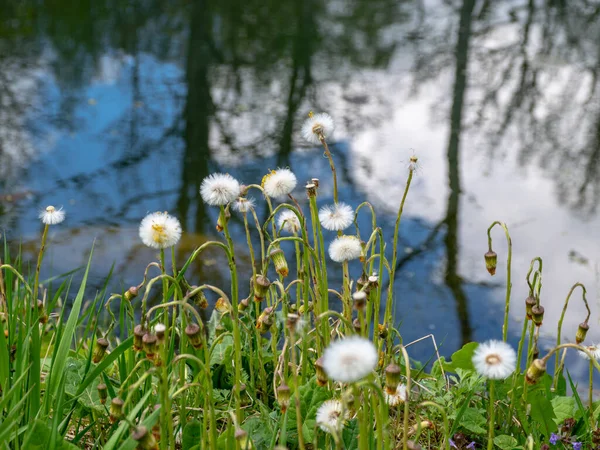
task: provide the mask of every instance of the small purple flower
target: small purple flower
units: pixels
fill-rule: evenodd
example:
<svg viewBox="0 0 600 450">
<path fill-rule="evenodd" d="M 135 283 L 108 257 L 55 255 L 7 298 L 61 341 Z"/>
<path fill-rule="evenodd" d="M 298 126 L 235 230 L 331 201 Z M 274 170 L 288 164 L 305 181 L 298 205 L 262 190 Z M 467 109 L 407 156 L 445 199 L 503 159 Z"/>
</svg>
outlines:
<svg viewBox="0 0 600 450">
<path fill-rule="evenodd" d="M 449 439 L 449 443 L 451 447 L 456 448 L 458 448 L 455 443 L 452 439 Z"/>
<path fill-rule="evenodd" d="M 560 436 L 554 433 L 551 433 L 551 435 L 549 441 L 552 445 L 556 445 L 560 438 Z"/>
<path fill-rule="evenodd" d="M 572 443 L 573 449 L 574 450 L 582 450 L 582 443 L 578 442 L 574 442 Z"/>
<path fill-rule="evenodd" d="M 470 450 L 474 450 L 476 449 L 475 445 L 476 445 L 474 441 L 473 441 L 468 445 L 467 445 L 466 449 Z"/>
</svg>

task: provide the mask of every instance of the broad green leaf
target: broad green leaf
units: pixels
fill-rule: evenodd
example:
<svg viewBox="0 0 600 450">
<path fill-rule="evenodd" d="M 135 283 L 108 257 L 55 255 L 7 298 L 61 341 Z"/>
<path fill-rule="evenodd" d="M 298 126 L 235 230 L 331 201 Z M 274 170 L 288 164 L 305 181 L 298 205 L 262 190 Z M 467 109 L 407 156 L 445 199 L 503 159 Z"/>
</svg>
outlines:
<svg viewBox="0 0 600 450">
<path fill-rule="evenodd" d="M 301 401 L 302 431 L 305 442 L 312 442 L 314 438 L 314 433 L 316 422 L 316 413 L 318 409 L 323 402 L 331 397 L 331 393 L 326 388 L 320 387 L 316 384 L 316 377 L 314 377 L 299 388 Z M 288 437 L 290 442 L 296 443 L 297 441 L 296 408 L 289 406 L 287 422 Z"/>
<path fill-rule="evenodd" d="M 448 372 L 456 372 L 456 369 L 461 369 L 465 370 L 474 371 L 475 369 L 472 361 L 473 355 L 476 349 L 479 344 L 476 342 L 472 342 L 465 345 L 459 350 L 454 353 L 451 358 L 451 361 L 447 363 L 443 363 L 444 370 Z"/>
<path fill-rule="evenodd" d="M 183 429 L 182 440 L 182 450 L 189 450 L 201 443 L 202 435 L 202 424 L 198 420 L 194 420 L 187 423 Z"/>
<path fill-rule="evenodd" d="M 211 366 L 217 364 L 223 364 L 227 359 L 231 357 L 233 350 L 233 338 L 230 336 L 226 336 L 218 342 L 213 349 L 211 354 L 210 361 Z"/>
<path fill-rule="evenodd" d="M 568 397 L 556 397 L 551 400 L 551 402 L 555 416 L 554 420 L 557 425 L 561 424 L 564 420 L 568 418 L 573 417 L 574 413 L 575 405 L 575 399 L 570 396 Z"/>
<path fill-rule="evenodd" d="M 557 425 L 555 422 L 555 416 L 552 404 L 541 391 L 537 391 L 527 397 L 531 405 L 531 418 L 540 425 L 545 435 L 548 436 L 553 432 L 557 430 Z"/>
<path fill-rule="evenodd" d="M 344 428 L 342 434 L 342 439 L 344 443 L 344 448 L 347 450 L 356 450 L 358 447 L 358 436 L 360 431 L 357 419 L 353 419 L 348 422 Z"/>
<path fill-rule="evenodd" d="M 472 433 L 480 435 L 484 435 L 487 431 L 486 427 L 487 421 L 483 414 L 479 410 L 475 408 L 468 408 L 464 411 L 462 420 L 459 426 L 461 426 Z"/>
<path fill-rule="evenodd" d="M 256 416 L 248 418 L 243 424 L 242 427 L 248 434 L 257 448 L 268 448 L 274 432 L 273 425 L 272 427 L 273 422 Z"/>
<path fill-rule="evenodd" d="M 513 450 L 517 448 L 523 448 L 518 446 L 518 441 L 514 437 L 506 435 L 501 435 L 494 438 L 494 444 L 498 447 L 503 450 Z"/>
</svg>

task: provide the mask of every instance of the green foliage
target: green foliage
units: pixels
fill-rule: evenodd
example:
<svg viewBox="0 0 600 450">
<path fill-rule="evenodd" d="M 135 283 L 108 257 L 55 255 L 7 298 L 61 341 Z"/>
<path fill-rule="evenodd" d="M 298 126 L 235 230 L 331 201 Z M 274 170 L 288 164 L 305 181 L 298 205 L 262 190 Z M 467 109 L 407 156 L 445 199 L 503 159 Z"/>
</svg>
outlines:
<svg viewBox="0 0 600 450">
<path fill-rule="evenodd" d="M 329 390 L 323 387 L 319 387 L 316 382 L 316 377 L 313 377 L 305 384 L 299 388 L 300 394 L 300 408 L 302 420 L 302 432 L 305 442 L 313 442 L 316 425 L 316 412 L 320 405 L 325 401 L 331 398 L 332 394 Z M 298 433 L 296 421 L 296 410 L 293 406 L 289 408 L 287 420 L 287 427 L 289 440 L 293 443 L 297 443 Z"/>
</svg>

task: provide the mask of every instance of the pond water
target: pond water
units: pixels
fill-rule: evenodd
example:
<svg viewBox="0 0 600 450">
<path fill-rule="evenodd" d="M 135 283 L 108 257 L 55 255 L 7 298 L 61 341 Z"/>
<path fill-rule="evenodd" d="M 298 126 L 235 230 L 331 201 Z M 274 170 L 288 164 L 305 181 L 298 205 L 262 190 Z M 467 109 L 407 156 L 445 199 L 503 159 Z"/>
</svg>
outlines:
<svg viewBox="0 0 600 450">
<path fill-rule="evenodd" d="M 547 311 L 541 339 L 546 348 L 556 337 L 555 327 L 568 289 L 578 280 L 586 285 L 592 313 L 588 342 L 600 339 L 598 285 L 600 170 L 600 51 L 600 5 L 588 1 L 482 0 L 235 1 L 231 0 L 42 1 L 22 0 L 3 4 L 0 20 L 0 223 L 9 242 L 22 244 L 26 258 L 35 259 L 41 229 L 36 213 L 49 203 L 66 208 L 68 220 L 52 229 L 44 276 L 56 275 L 84 265 L 95 240 L 92 285 L 98 287 L 114 263 L 111 291 L 140 282 L 145 265 L 157 255 L 142 245 L 136 232 L 140 219 L 149 211 L 167 210 L 181 219 L 186 233 L 176 253 L 182 262 L 199 243 L 215 238 L 216 211 L 202 204 L 198 191 L 202 179 L 213 171 L 227 171 L 246 183 L 258 183 L 268 168 L 289 166 L 303 183 L 314 176 L 323 180 L 319 202 L 331 202 L 330 172 L 321 150 L 307 146 L 299 136 L 299 128 L 309 110 L 330 112 L 337 124 L 331 148 L 339 170 L 340 198 L 355 206 L 367 200 L 377 208 L 379 224 L 390 238 L 412 155 L 418 155 L 420 166 L 408 197 L 400 234 L 401 264 L 395 284 L 398 300 L 395 313 L 406 343 L 433 332 L 443 355 L 449 355 L 467 341 L 501 337 L 505 293 L 507 245 L 500 227 L 493 230 L 494 246 L 499 255 L 498 273 L 493 279 L 485 271 L 486 229 L 496 219 L 507 223 L 513 244 L 510 341 L 518 342 L 528 288 L 525 279 L 531 258 L 541 256 L 544 262 L 542 302 Z M 194 281 L 207 280 L 228 286 L 222 259 L 215 254 L 193 266 Z M 570 341 L 585 315 L 579 292 L 574 293 L 562 333 Z M 247 277 L 249 268 L 242 223 L 235 219 L 232 232 L 240 245 L 239 264 Z M 425 360 L 434 353 L 429 340 L 411 346 L 411 356 Z M 573 356 L 569 368 L 577 378 L 585 378 L 587 364 Z M 333 274 L 331 285 L 341 284 L 340 274 Z"/>
</svg>

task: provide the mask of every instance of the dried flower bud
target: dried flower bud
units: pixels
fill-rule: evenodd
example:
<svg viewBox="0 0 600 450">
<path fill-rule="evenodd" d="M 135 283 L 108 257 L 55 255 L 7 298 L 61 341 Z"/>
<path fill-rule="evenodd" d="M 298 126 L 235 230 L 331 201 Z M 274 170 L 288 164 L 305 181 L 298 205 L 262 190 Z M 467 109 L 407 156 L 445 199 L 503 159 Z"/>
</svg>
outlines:
<svg viewBox="0 0 600 450">
<path fill-rule="evenodd" d="M 533 361 L 527 370 L 526 375 L 526 379 L 527 383 L 532 385 L 536 383 L 546 372 L 546 362 L 541 359 L 534 359 Z"/>
<path fill-rule="evenodd" d="M 368 280 L 370 288 L 370 289 L 374 289 L 378 287 L 379 283 L 379 278 L 377 275 L 373 274 L 374 275 L 369 276 Z"/>
<path fill-rule="evenodd" d="M 298 307 L 298 312 L 300 315 L 304 315 L 304 314 L 313 310 L 313 302 L 309 300 L 308 304 L 303 303 L 303 304 Z"/>
<path fill-rule="evenodd" d="M 221 215 L 219 215 L 219 217 L 217 220 L 216 226 L 215 227 L 218 233 L 223 232 L 224 228 L 222 222 Z"/>
<path fill-rule="evenodd" d="M 578 329 L 576 333 L 576 343 L 578 344 L 582 343 L 585 339 L 588 331 L 589 330 L 589 326 L 587 322 L 583 322 L 579 324 Z"/>
<path fill-rule="evenodd" d="M 365 272 L 363 271 L 361 275 L 356 282 L 357 291 L 361 291 L 364 289 L 365 292 L 368 293 L 368 278 Z M 367 286 L 367 288 L 364 287 Z"/>
<path fill-rule="evenodd" d="M 291 333 L 295 333 L 297 330 L 298 323 L 299 323 L 301 319 L 299 315 L 293 313 L 289 313 L 287 317 L 286 325 L 289 330 Z"/>
<path fill-rule="evenodd" d="M 362 329 L 360 321 L 358 318 L 355 318 L 352 322 L 353 327 L 355 332 L 358 334 L 360 334 Z"/>
<path fill-rule="evenodd" d="M 234 434 L 236 441 L 238 441 L 240 448 L 246 450 L 254 449 L 255 448 L 253 443 L 251 439 L 248 437 L 248 433 L 244 430 L 240 428 L 237 428 Z"/>
<path fill-rule="evenodd" d="M 283 383 L 277 387 L 276 391 L 276 396 L 282 412 L 286 411 L 290 403 L 291 391 L 290 387 L 287 384 Z"/>
<path fill-rule="evenodd" d="M 132 286 L 124 293 L 123 297 L 126 301 L 130 302 L 137 296 L 139 292 L 139 288 L 136 286 Z"/>
<path fill-rule="evenodd" d="M 143 337 L 143 348 L 147 358 L 153 360 L 154 360 L 155 356 L 158 351 L 158 340 L 155 335 L 150 333 L 146 333 Z"/>
<path fill-rule="evenodd" d="M 134 327 L 134 350 L 139 351 L 143 350 L 143 337 L 146 333 L 146 330 L 139 324 Z"/>
<path fill-rule="evenodd" d="M 203 344 L 202 340 L 201 329 L 199 325 L 195 323 L 191 323 L 185 327 L 185 333 L 193 347 L 196 349 L 201 349 Z"/>
<path fill-rule="evenodd" d="M 250 303 L 249 297 L 242 299 L 238 304 L 238 311 L 241 311 L 239 312 L 245 311 L 248 307 Z"/>
<path fill-rule="evenodd" d="M 157 323 L 154 327 L 154 331 L 156 336 L 159 343 L 159 344 L 163 342 L 164 341 L 166 329 L 167 329 L 165 324 L 161 323 Z"/>
<path fill-rule="evenodd" d="M 528 296 L 525 301 L 526 307 L 526 314 L 528 319 L 532 320 L 533 315 L 532 310 L 532 309 L 536 304 L 537 303 L 534 297 L 532 296 Z"/>
<path fill-rule="evenodd" d="M 497 255 L 494 251 L 490 250 L 491 251 L 486 252 L 484 256 L 485 260 L 486 268 L 490 274 L 490 275 L 494 276 L 496 272 L 497 262 Z"/>
<path fill-rule="evenodd" d="M 289 273 L 288 265 L 285 256 L 284 252 L 280 248 L 276 248 L 271 251 L 269 255 L 273 262 L 277 273 L 283 277 L 287 277 Z"/>
<path fill-rule="evenodd" d="M 262 335 L 263 334 L 267 333 L 270 329 L 274 322 L 273 313 L 273 307 L 266 307 L 261 313 L 258 318 L 256 323 L 256 327 Z"/>
<path fill-rule="evenodd" d="M 354 308 L 358 311 L 362 311 L 366 305 L 367 295 L 364 291 L 360 291 L 353 293 L 352 297 L 354 302 Z"/>
<path fill-rule="evenodd" d="M 132 434 L 133 439 L 138 442 L 137 448 L 141 450 L 153 450 L 158 449 L 158 445 L 156 440 L 153 434 L 144 426 L 138 426 Z"/>
<path fill-rule="evenodd" d="M 316 197 L 317 193 L 317 188 L 318 186 L 314 183 L 309 183 L 305 186 L 307 193 L 307 197 L 310 198 Z"/>
<path fill-rule="evenodd" d="M 111 400 L 111 404 L 109 410 L 110 415 L 109 418 L 111 423 L 115 423 L 123 417 L 123 411 L 124 401 L 118 397 L 116 397 Z"/>
<path fill-rule="evenodd" d="M 209 305 L 208 300 L 205 295 L 203 290 L 198 290 L 192 297 L 192 301 L 193 301 L 195 305 L 202 309 L 206 309 Z M 190 286 L 190 292 L 196 290 L 198 286 Z"/>
<path fill-rule="evenodd" d="M 217 311 L 221 314 L 223 314 L 231 312 L 232 308 L 230 303 L 222 297 L 220 297 L 215 304 L 215 310 Z"/>
<path fill-rule="evenodd" d="M 385 386 L 386 392 L 390 395 L 396 395 L 396 390 L 400 382 L 401 370 L 399 366 L 394 363 L 390 363 L 385 370 Z"/>
<path fill-rule="evenodd" d="M 254 289 L 254 301 L 261 302 L 265 298 L 269 290 L 270 284 L 271 284 L 268 278 L 265 275 L 259 274 L 255 276 Z"/>
<path fill-rule="evenodd" d="M 44 308 L 44 304 L 42 300 L 38 300 L 37 302 L 38 314 L 38 319 L 41 324 L 43 324 L 47 323 L 48 319 L 48 315 L 45 313 Z"/>
<path fill-rule="evenodd" d="M 92 358 L 93 363 L 98 364 L 104 357 L 106 353 L 109 343 L 107 339 L 103 338 L 98 338 L 95 343 L 94 346 Z"/>
<path fill-rule="evenodd" d="M 539 305 L 540 306 L 537 305 L 532 307 L 532 319 L 534 323 L 538 327 L 542 325 L 543 320 L 544 316 L 544 310 L 543 306 Z"/>
<path fill-rule="evenodd" d="M 100 401 L 100 403 L 104 405 L 106 402 L 108 395 L 107 385 L 103 383 L 99 383 L 97 386 L 97 390 L 99 395 Z"/>
<path fill-rule="evenodd" d="M 383 324 L 378 324 L 378 333 L 380 338 L 382 339 L 386 339 L 388 335 L 388 331 L 386 326 Z"/>
<path fill-rule="evenodd" d="M 317 380 L 317 384 L 320 386 L 324 386 L 328 383 L 328 378 L 326 373 L 324 369 L 323 362 L 322 358 L 318 358 L 315 362 L 314 364 L 316 373 Z"/>
<path fill-rule="evenodd" d="M 220 322 L 215 326 L 215 336 L 217 337 L 221 335 L 226 332 L 227 332 L 227 328 Z"/>
<path fill-rule="evenodd" d="M 317 189 L 318 188 L 320 183 L 319 179 L 317 178 L 311 178 L 312 185 L 313 183 Z"/>
</svg>

